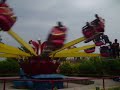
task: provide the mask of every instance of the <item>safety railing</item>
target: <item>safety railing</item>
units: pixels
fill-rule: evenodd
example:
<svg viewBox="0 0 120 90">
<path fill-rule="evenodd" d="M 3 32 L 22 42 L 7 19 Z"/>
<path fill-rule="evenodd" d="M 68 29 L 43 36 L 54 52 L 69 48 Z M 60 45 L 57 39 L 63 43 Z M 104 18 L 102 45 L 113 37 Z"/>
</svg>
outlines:
<svg viewBox="0 0 120 90">
<path fill-rule="evenodd" d="M 118 78 L 116 77 L 120 78 L 120 76 L 115 76 L 111 77 L 69 77 L 64 79 L 58 80 L 46 80 L 32 79 L 21 79 L 18 77 L 2 77 L 1 76 L 0 81 L 3 81 L 3 89 L 1 90 L 6 90 L 6 82 L 9 81 L 26 81 L 39 82 L 48 82 L 52 84 L 52 90 L 54 90 L 54 83 L 57 82 L 67 82 L 67 86 L 68 88 L 68 83 L 72 81 L 76 81 L 85 80 L 95 80 L 102 79 L 102 87 L 103 89 L 102 90 L 106 90 L 105 85 L 105 79 Z M 96 90 L 101 90 L 99 88 L 96 88 Z"/>
</svg>

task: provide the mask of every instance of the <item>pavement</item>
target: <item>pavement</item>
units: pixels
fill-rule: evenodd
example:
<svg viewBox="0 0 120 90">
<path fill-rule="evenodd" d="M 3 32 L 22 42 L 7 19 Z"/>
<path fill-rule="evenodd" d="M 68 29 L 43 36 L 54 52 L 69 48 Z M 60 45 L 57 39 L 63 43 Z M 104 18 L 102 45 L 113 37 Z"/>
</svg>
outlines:
<svg viewBox="0 0 120 90">
<path fill-rule="evenodd" d="M 85 85 L 72 83 L 68 83 L 68 89 L 67 87 L 67 83 L 64 83 L 65 88 L 63 89 L 58 89 L 61 90 L 96 90 L 96 87 L 100 87 L 102 90 L 103 86 L 103 80 L 99 80 L 101 79 L 97 80 L 91 80 L 94 81 L 94 84 L 89 85 Z M 108 88 L 116 87 L 120 87 L 120 82 L 113 81 L 112 79 L 106 79 L 105 82 L 105 86 L 106 90 Z"/>
</svg>

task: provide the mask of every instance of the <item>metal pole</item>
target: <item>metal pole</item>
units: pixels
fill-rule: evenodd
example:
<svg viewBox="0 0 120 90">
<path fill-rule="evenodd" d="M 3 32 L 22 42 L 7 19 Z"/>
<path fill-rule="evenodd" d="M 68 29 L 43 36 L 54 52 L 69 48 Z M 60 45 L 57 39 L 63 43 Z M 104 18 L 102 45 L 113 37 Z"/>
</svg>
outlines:
<svg viewBox="0 0 120 90">
<path fill-rule="evenodd" d="M 105 79 L 103 77 L 103 90 L 105 90 Z"/>
<path fill-rule="evenodd" d="M 54 90 L 54 81 L 51 81 L 52 86 L 52 90 Z"/>
<path fill-rule="evenodd" d="M 6 84 L 6 80 L 3 80 L 3 90 L 5 90 L 6 86 L 5 88 Z"/>
<path fill-rule="evenodd" d="M 67 82 L 67 89 L 68 87 L 68 80 Z"/>
</svg>

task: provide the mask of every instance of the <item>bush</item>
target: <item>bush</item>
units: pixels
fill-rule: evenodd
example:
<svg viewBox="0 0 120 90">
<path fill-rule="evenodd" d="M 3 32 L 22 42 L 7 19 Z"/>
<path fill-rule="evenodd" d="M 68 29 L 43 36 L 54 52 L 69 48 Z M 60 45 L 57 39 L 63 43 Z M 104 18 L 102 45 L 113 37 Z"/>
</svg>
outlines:
<svg viewBox="0 0 120 90">
<path fill-rule="evenodd" d="M 112 59 L 114 60 L 107 60 L 99 58 L 88 58 L 90 59 L 86 59 L 84 62 L 74 63 L 67 61 L 62 63 L 64 64 L 61 64 L 60 69 L 61 73 L 65 75 L 87 75 L 85 76 L 89 75 L 91 75 L 95 76 L 93 75 L 97 76 L 95 75 L 99 76 L 114 75 L 120 75 L 120 60 Z"/>
<path fill-rule="evenodd" d="M 5 59 L 7 60 L 0 61 L 0 75 L 4 76 L 3 75 L 11 74 L 15 74 L 19 73 L 19 65 L 17 61 L 12 59 Z"/>
<path fill-rule="evenodd" d="M 79 74 L 95 74 L 96 73 L 96 69 L 94 65 L 92 65 L 94 64 L 90 62 L 92 61 L 86 61 L 82 63 L 80 63 L 79 70 Z"/>
<path fill-rule="evenodd" d="M 66 75 L 71 74 L 72 70 L 71 63 L 66 61 L 65 62 L 64 61 L 60 67 L 60 69 L 61 73 Z"/>
<path fill-rule="evenodd" d="M 84 61 L 76 63 L 70 62 L 71 61 L 66 61 L 62 62 L 62 65 L 61 63 L 60 68 L 61 74 L 73 76 L 94 76 L 98 75 L 96 76 L 111 75 L 120 75 L 120 61 L 119 59 L 115 60 L 117 59 L 113 60 L 107 60 L 99 58 L 90 58 L 88 59 L 84 59 Z M 0 62 L 0 75 L 1 75 L 4 76 L 2 75 L 18 74 L 19 72 L 19 65 L 17 61 L 18 60 L 14 60 L 9 58 L 8 59 L 1 61 Z"/>
</svg>

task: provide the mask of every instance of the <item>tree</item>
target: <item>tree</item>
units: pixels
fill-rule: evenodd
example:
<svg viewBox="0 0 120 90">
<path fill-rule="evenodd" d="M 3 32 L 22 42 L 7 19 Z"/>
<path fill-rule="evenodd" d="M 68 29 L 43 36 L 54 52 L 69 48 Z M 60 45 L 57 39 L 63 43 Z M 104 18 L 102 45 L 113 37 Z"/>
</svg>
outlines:
<svg viewBox="0 0 120 90">
<path fill-rule="evenodd" d="M 2 37 L 0 35 L 0 44 L 2 41 Z"/>
</svg>

